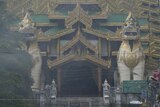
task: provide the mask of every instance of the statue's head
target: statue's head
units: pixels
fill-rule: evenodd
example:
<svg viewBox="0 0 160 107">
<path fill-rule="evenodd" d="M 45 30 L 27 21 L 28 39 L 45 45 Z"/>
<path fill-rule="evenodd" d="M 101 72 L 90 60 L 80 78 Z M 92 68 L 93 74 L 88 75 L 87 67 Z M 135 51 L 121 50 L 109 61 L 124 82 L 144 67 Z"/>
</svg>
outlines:
<svg viewBox="0 0 160 107">
<path fill-rule="evenodd" d="M 128 16 L 124 24 L 122 32 L 122 38 L 125 40 L 135 40 L 139 39 L 140 36 L 139 25 L 135 18 L 133 17 L 131 12 L 129 12 Z"/>
<path fill-rule="evenodd" d="M 55 84 L 55 82 L 56 81 L 52 80 L 52 84 Z"/>
</svg>

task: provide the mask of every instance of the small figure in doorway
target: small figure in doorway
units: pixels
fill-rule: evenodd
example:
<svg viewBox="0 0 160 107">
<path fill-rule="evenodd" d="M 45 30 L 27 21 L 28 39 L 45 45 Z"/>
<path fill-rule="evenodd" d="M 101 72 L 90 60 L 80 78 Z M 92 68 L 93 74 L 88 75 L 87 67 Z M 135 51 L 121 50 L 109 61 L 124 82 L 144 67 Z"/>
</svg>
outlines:
<svg viewBox="0 0 160 107">
<path fill-rule="evenodd" d="M 107 80 L 105 79 L 103 86 L 103 95 L 104 99 L 105 97 L 109 97 L 110 91 L 110 86 Z"/>
<path fill-rule="evenodd" d="M 51 93 L 50 91 L 51 95 L 51 98 L 55 99 L 57 95 L 57 91 L 55 81 L 53 79 L 51 86 Z"/>
</svg>

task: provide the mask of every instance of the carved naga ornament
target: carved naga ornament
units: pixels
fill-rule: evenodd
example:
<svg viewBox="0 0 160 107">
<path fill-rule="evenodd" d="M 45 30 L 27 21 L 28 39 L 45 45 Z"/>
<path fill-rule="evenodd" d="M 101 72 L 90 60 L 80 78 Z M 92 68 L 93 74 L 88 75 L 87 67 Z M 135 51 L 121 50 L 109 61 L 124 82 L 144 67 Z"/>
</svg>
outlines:
<svg viewBox="0 0 160 107">
<path fill-rule="evenodd" d="M 117 60 L 118 64 L 118 69 L 120 76 L 120 82 L 123 82 L 125 80 L 142 80 L 144 75 L 144 70 L 145 60 L 142 45 L 141 47 L 140 36 L 140 27 L 137 22 L 135 18 L 133 17 L 131 12 L 129 12 L 129 14 L 124 24 L 124 26 L 122 32 L 122 42 L 119 51 Z"/>
</svg>

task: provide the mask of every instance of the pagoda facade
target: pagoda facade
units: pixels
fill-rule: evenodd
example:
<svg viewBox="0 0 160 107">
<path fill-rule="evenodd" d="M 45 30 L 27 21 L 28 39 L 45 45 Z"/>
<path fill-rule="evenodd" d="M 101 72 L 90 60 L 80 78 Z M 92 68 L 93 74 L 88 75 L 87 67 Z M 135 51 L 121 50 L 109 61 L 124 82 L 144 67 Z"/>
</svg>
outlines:
<svg viewBox="0 0 160 107">
<path fill-rule="evenodd" d="M 77 1 L 73 0 L 53 0 L 47 5 L 48 11 L 46 14 L 42 14 L 30 13 L 25 20 L 26 20 L 27 26 L 32 26 L 28 28 L 34 27 L 36 30 L 28 33 L 25 31 L 26 38 L 32 38 L 32 41 L 28 45 L 29 48 L 36 45 L 39 50 L 41 56 L 42 62 L 41 70 L 39 73 L 39 78 L 35 77 L 39 82 L 35 82 L 37 85 L 33 88 L 42 89 L 48 84 L 51 84 L 52 80 L 54 79 L 56 83 L 57 87 L 58 96 L 102 96 L 102 83 L 106 78 L 111 86 L 114 86 L 114 72 L 117 71 L 117 56 L 120 45 L 122 41 L 122 36 L 120 32 L 122 31 L 122 26 L 127 17 L 127 14 L 109 13 L 109 4 L 104 0 L 81 0 Z M 143 48 L 143 52 L 146 56 L 147 59 L 150 54 L 149 45 L 151 42 L 148 34 L 148 22 L 147 18 L 138 18 L 137 20 L 140 26 L 140 35 L 139 40 L 141 43 Z"/>
<path fill-rule="evenodd" d="M 43 62 L 48 66 L 48 73 L 43 73 L 45 75 L 53 74 L 52 79 L 56 80 L 58 95 L 59 96 L 102 96 L 102 80 L 106 79 L 102 74 L 106 72 L 110 68 L 111 64 L 109 48 L 109 41 L 107 37 L 108 34 L 95 29 L 94 28 L 94 24 L 95 19 L 106 19 L 107 15 L 107 6 L 102 12 L 97 1 L 84 2 L 86 1 L 76 2 L 62 2 L 58 3 L 56 8 L 52 9 L 52 5 L 50 6 L 48 11 L 48 15 L 31 15 L 31 24 L 35 19 L 35 27 L 38 28 L 36 35 L 37 42 L 39 47 Z M 37 22 L 40 18 L 41 17 L 47 22 Z M 92 13 L 91 14 L 92 10 L 86 10 L 90 8 L 97 10 Z M 49 81 L 46 75 L 45 78 L 44 82 Z"/>
</svg>

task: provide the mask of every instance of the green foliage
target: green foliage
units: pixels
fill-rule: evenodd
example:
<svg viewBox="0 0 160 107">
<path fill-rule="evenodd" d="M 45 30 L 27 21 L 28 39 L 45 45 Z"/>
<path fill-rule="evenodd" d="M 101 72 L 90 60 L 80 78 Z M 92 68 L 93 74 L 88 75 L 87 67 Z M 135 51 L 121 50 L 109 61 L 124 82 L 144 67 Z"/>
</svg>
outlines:
<svg viewBox="0 0 160 107">
<path fill-rule="evenodd" d="M 30 71 L 32 67 L 32 60 L 30 55 L 25 51 L 23 49 L 21 46 L 22 42 L 23 43 L 20 39 L 16 38 L 17 39 L 13 38 L 15 36 L 9 35 L 3 38 L 3 36 L 0 36 L 0 41 L 4 41 L 2 42 L 0 42 L 0 99 L 26 99 L 31 98 L 32 93 L 31 89 L 32 81 L 33 83 L 31 76 Z M 0 100 L 0 106 L 2 102 Z M 22 101 L 18 101 L 19 104 Z M 5 107 L 11 107 L 9 105 Z M 21 107 L 19 106 L 14 106 L 17 107 Z"/>
<path fill-rule="evenodd" d="M 23 100 L 18 100 L 21 99 L 30 99 L 32 96 L 31 86 L 33 82 L 31 77 L 31 73 L 30 73 L 33 63 L 32 65 L 32 60 L 30 55 L 25 51 L 23 46 L 24 46 L 23 36 L 20 34 L 16 32 L 13 32 L 8 29 L 9 23 L 11 23 L 11 21 L 14 21 L 14 16 L 6 11 L 5 7 L 5 3 L 4 1 L 0 1 L 0 106 L 11 107 L 21 107 L 25 105 L 25 107 L 33 107 L 32 104 Z"/>
<path fill-rule="evenodd" d="M 1 32 L 8 27 L 9 27 L 9 24 L 16 21 L 17 19 L 15 15 L 13 15 L 13 13 L 8 12 L 6 6 L 6 0 L 3 1 L 3 0 L 2 1 L 0 0 L 0 32 Z"/>
</svg>

